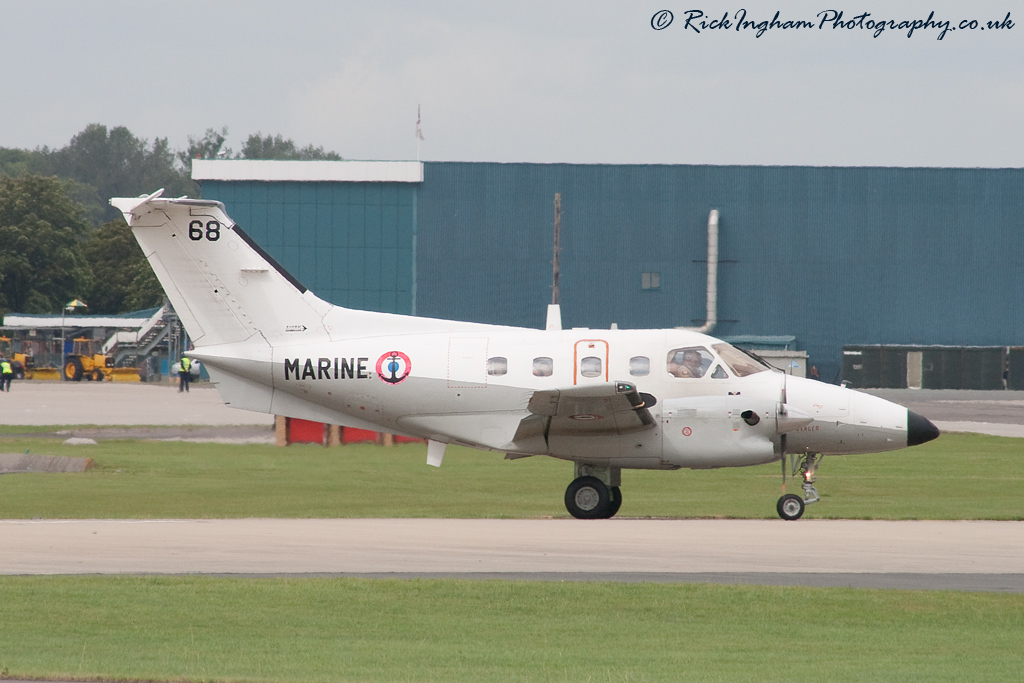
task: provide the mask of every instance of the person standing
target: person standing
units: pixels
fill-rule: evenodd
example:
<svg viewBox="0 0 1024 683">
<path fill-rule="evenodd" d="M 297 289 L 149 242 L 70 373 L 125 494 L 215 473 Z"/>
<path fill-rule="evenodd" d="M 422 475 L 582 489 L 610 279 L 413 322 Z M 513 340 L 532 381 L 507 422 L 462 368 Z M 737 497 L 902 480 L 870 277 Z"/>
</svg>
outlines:
<svg viewBox="0 0 1024 683">
<path fill-rule="evenodd" d="M 10 392 L 11 382 L 14 376 L 14 371 L 10 360 L 0 357 L 0 391 L 5 391 Z"/>
<path fill-rule="evenodd" d="M 179 371 L 179 393 L 189 391 L 189 386 L 191 378 L 191 359 L 183 355 L 180 360 Z"/>
</svg>

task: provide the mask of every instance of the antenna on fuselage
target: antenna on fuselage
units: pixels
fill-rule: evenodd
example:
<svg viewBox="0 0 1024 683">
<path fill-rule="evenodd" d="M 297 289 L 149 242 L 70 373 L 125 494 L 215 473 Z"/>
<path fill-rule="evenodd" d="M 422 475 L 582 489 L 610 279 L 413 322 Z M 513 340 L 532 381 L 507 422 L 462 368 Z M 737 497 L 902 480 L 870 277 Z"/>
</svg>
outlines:
<svg viewBox="0 0 1024 683">
<path fill-rule="evenodd" d="M 547 308 L 546 330 L 562 330 L 559 299 L 559 284 L 560 266 L 559 262 L 560 242 L 561 198 L 560 192 L 554 195 L 554 226 L 553 271 L 552 302 Z"/>
</svg>

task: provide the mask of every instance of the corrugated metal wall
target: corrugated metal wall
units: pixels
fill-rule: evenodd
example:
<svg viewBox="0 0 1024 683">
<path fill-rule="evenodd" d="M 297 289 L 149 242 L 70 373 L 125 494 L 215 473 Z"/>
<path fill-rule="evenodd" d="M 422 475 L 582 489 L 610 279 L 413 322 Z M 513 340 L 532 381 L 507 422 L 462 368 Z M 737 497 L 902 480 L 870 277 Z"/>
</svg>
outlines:
<svg viewBox="0 0 1024 683">
<path fill-rule="evenodd" d="M 951 169 L 527 164 L 427 162 L 422 183 L 235 182 L 203 181 L 203 196 L 224 201 L 232 217 L 291 272 L 325 300 L 357 308 L 542 328 L 550 297 L 554 193 L 562 193 L 562 309 L 564 326 L 645 328 L 702 325 L 705 314 L 706 226 L 709 210 L 720 210 L 719 324 L 714 335 L 793 335 L 827 381 L 839 375 L 844 344 L 1021 345 L 1024 333 L 1024 169 Z M 660 273 L 658 289 L 642 289 L 642 273 Z"/>
<path fill-rule="evenodd" d="M 411 313 L 413 305 L 413 256 L 415 225 L 414 201 L 415 185 L 408 183 L 380 183 L 215 181 L 207 180 L 202 183 L 204 197 L 224 202 L 231 217 L 285 268 L 320 297 L 337 304 L 360 309 L 397 313 Z"/>
<path fill-rule="evenodd" d="M 954 169 L 496 164 L 427 162 L 418 200 L 418 314 L 540 327 L 550 298 L 553 194 L 562 193 L 562 313 L 565 326 L 658 327 L 701 324 L 704 317 L 706 223 L 709 209 L 720 209 L 719 325 L 714 334 L 795 335 L 828 381 L 839 373 L 844 344 L 917 344 L 984 345 L 1018 344 L 1024 335 L 1024 172 L 1020 169 Z M 641 290 L 642 272 L 661 272 L 659 290 Z"/>
</svg>

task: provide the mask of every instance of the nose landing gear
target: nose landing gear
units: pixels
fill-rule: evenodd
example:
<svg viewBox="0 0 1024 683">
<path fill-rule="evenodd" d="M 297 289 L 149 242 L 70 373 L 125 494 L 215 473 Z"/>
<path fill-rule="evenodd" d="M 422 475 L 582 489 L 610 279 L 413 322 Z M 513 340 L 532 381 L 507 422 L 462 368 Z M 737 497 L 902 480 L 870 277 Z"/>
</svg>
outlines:
<svg viewBox="0 0 1024 683">
<path fill-rule="evenodd" d="M 785 494 L 777 502 L 777 512 L 783 520 L 794 521 L 800 518 L 804 514 L 805 506 L 818 502 L 820 498 L 813 484 L 816 480 L 814 475 L 823 457 L 820 453 L 806 453 L 804 454 L 790 454 L 789 469 L 785 453 L 782 458 L 783 480 L 784 487 L 788 469 L 790 470 L 790 476 L 795 476 L 799 471 L 802 481 L 803 497 L 793 494 Z"/>
</svg>

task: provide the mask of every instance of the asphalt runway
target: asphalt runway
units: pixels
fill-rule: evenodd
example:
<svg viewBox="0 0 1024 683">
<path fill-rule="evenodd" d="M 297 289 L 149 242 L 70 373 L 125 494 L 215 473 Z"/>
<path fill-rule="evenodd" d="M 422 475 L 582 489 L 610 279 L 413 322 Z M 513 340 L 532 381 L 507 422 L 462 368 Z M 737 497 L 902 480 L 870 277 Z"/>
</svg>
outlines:
<svg viewBox="0 0 1024 683">
<path fill-rule="evenodd" d="M 875 521 L 687 520 L 617 519 L 601 521 L 549 520 L 325 519 L 247 519 L 235 520 L 0 520 L 0 574 L 202 574 L 236 576 L 273 576 L 458 577 L 484 579 L 659 581 L 1024 592 L 1024 522 Z M 148 425 L 163 438 L 203 426 L 213 435 L 226 425 L 270 426 L 273 417 L 224 407 L 215 389 L 200 386 L 184 396 L 167 385 L 17 382 L 12 393 L 0 395 L 0 423 L 12 425 Z M 933 420 L 1024 430 L 1023 399 L 1017 392 L 921 392 L 892 397 Z"/>
</svg>

